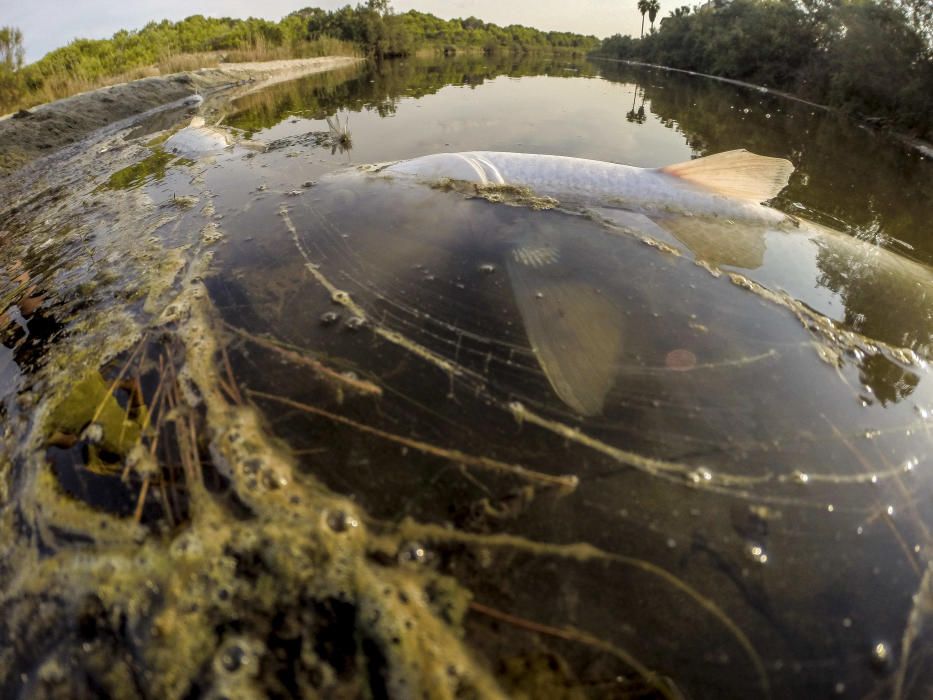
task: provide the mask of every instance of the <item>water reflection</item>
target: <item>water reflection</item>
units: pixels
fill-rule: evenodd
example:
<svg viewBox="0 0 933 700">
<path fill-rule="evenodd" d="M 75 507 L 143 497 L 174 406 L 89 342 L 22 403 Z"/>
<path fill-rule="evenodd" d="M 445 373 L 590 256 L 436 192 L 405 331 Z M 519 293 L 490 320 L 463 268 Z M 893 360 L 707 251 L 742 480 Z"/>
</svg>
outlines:
<svg viewBox="0 0 933 700">
<path fill-rule="evenodd" d="M 925 284 L 897 284 L 903 273 L 885 274 L 885 260 L 874 245 L 929 263 L 933 258 L 933 248 L 928 241 L 931 201 L 922 192 L 933 190 L 933 174 L 929 163 L 917 154 L 907 153 L 893 141 L 855 127 L 846 119 L 801 104 L 748 89 L 740 90 L 691 76 L 608 63 L 600 64 L 601 75 L 609 79 L 641 84 L 652 113 L 683 136 L 699 155 L 741 147 L 760 153 L 790 158 L 797 170 L 776 204 L 785 210 L 841 230 L 872 245 L 851 245 L 842 250 L 814 241 L 815 249 L 786 251 L 787 242 L 761 232 L 741 231 L 727 252 L 695 225 L 680 238 L 695 254 L 716 264 L 756 270 L 766 266 L 756 278 L 774 287 L 787 290 L 820 311 L 865 335 L 913 349 L 928 357 L 933 329 L 929 302 L 931 291 Z M 768 244 L 782 247 L 772 256 L 764 254 Z M 813 273 L 802 275 L 801 265 L 814 264 Z"/>
<path fill-rule="evenodd" d="M 383 399 L 335 403 L 317 382 L 260 362 L 247 344 L 232 353 L 239 372 L 248 372 L 256 400 L 273 415 L 287 404 L 299 414 L 275 420 L 275 430 L 301 454 L 315 454 L 313 470 L 341 492 L 356 494 L 376 518 L 454 525 L 455 530 L 416 530 L 420 549 L 482 593 L 469 637 L 494 658 L 506 659 L 505 647 L 526 648 L 527 636 L 480 620 L 488 609 L 558 627 L 568 624 L 629 651 L 699 695 L 761 694 L 765 682 L 779 694 L 835 692 L 839 684 L 860 693 L 873 684 L 870 638 L 897 640 L 915 583 L 922 566 L 913 553 L 889 555 L 894 541 L 922 541 L 929 514 L 906 491 L 928 488 L 928 480 L 911 481 L 931 456 L 922 413 L 931 400 L 926 367 L 868 344 L 844 347 L 849 330 L 929 357 L 928 272 L 870 246 L 802 226 L 799 231 L 744 229 L 725 240 L 720 229 L 662 221 L 667 242 L 688 253 L 682 261 L 558 212 L 524 213 L 436 191 L 413 195 L 326 177 L 299 200 L 263 204 L 268 219 L 283 205 L 289 223 L 261 245 L 274 269 L 254 267 L 255 247 L 239 246 L 221 254 L 235 274 L 211 286 L 217 305 L 240 330 L 273 336 L 383 388 Z M 863 199 L 807 186 L 817 178 L 849 179 L 823 151 L 866 142 L 874 174 L 858 185 L 878 199 L 923 186 L 929 176 L 922 164 L 823 113 L 694 79 L 599 66 L 602 77 L 624 83 L 613 128 L 664 129 L 700 154 L 740 147 L 793 159 L 799 170 L 779 204 L 789 213 L 856 230 L 866 220 L 892 240 L 918 240 L 912 218 L 927 215 L 929 203 L 909 194 L 894 218 Z M 605 360 L 587 360 L 603 392 L 587 410 L 572 390 L 556 391 L 541 349 L 555 324 L 535 316 L 535 303 L 581 279 L 613 308 L 602 327 L 613 329 Z M 571 497 L 471 469 L 468 477 L 419 449 L 392 447 L 392 436 L 411 436 L 468 460 L 480 439 L 484 457 L 547 475 L 576 474 L 582 483 Z M 422 106 L 397 97 L 391 113 L 415 133 L 443 113 L 457 119 L 461 95 L 441 86 Z M 725 272 L 736 271 L 803 304 L 776 307 L 688 262 L 694 258 Z M 525 279 L 513 251 L 561 250 L 562 280 Z M 551 545 L 534 553 L 482 544 L 482 564 L 462 554 L 471 536 L 506 532 Z M 645 151 L 621 156 L 627 133 L 608 140 L 602 129 L 574 146 L 584 156 L 603 146 L 623 160 L 663 165 L 674 159 Z M 582 679 L 603 683 L 586 646 L 551 641 L 547 646 Z M 354 82 L 353 110 L 383 104 L 391 68 Z M 740 634 L 675 585 L 669 588 L 638 561 L 676 573 L 728 615 Z M 379 126 L 356 116 L 362 161 L 384 159 L 386 152 L 372 143 Z M 601 551 L 585 562 L 568 563 L 558 547 L 584 541 Z M 470 131 L 456 139 L 437 133 L 434 151 L 476 146 Z M 514 122 L 540 108 L 535 100 L 508 103 Z M 567 148 L 564 133 L 536 134 L 554 153 Z M 502 110 L 493 83 L 470 98 Z M 271 252 L 299 243 L 309 258 L 287 261 Z M 341 310 L 323 279 L 360 306 Z M 591 81 L 588 107 L 606 99 L 600 81 Z M 586 358 L 567 331 L 560 350 Z M 829 364 L 818 348 L 840 342 Z M 551 100 L 563 83 L 550 79 Z M 823 312 L 839 324 L 817 324 Z M 367 319 L 354 333 L 348 322 Z M 675 483 L 663 477 L 674 464 Z M 592 317 L 589 302 L 576 310 Z M 906 160 L 914 175 L 899 173 Z"/>
<path fill-rule="evenodd" d="M 297 116 L 312 119 L 322 119 L 339 109 L 374 112 L 381 117 L 389 117 L 396 113 L 401 99 L 428 97 L 449 86 L 465 86 L 473 89 L 501 75 L 512 77 L 564 74 L 569 59 L 531 53 L 517 58 L 509 54 L 469 55 L 449 58 L 439 63 L 435 60 L 415 59 L 385 62 L 376 67 L 362 68 L 354 66 L 279 85 L 235 101 L 225 123 L 251 134 L 279 124 L 287 118 Z M 591 64 L 576 62 L 574 77 L 595 75 L 596 67 Z"/>
<path fill-rule="evenodd" d="M 463 636 L 502 686 L 517 693 L 547 687 L 600 696 L 781 697 L 888 694 L 897 683 L 920 694 L 929 645 L 926 608 L 912 602 L 928 600 L 932 386 L 927 269 L 858 240 L 810 226 L 746 229 L 724 239 L 721 231 L 658 217 L 651 229 L 629 211 L 539 211 L 443 186 L 412 188 L 345 165 L 484 147 L 561 153 L 657 166 L 734 146 L 792 158 L 799 170 L 780 205 L 789 214 L 916 245 L 915 257 L 929 259 L 914 222 L 930 220 L 929 167 L 826 115 L 733 87 L 614 66 L 581 66 L 581 78 L 567 78 L 560 62 L 507 65 L 476 57 L 463 61 L 391 63 L 275 87 L 234 104 L 227 122 L 270 143 L 267 152 L 225 151 L 195 165 L 167 164 L 126 179 L 138 188 L 94 193 L 125 206 L 123 223 L 96 222 L 95 237 L 145 232 L 169 248 L 167 277 L 132 299 L 134 313 L 162 313 L 162 292 L 204 283 L 219 316 L 228 414 L 256 406 L 296 463 L 295 485 L 305 476 L 353 498 L 360 513 L 305 520 L 280 480 L 266 484 L 265 455 L 251 455 L 242 474 L 201 446 L 215 491 L 191 500 L 191 510 L 247 529 L 236 541 L 254 542 L 259 498 L 276 493 L 274 518 L 249 558 L 223 550 L 223 566 L 248 572 L 291 551 L 306 566 L 303 534 L 366 532 L 365 558 L 384 575 L 432 581 L 427 594 L 447 623 L 463 619 Z M 136 511 L 144 525 L 164 517 L 157 502 L 118 480 L 122 456 L 96 468 L 114 489 L 101 505 L 89 467 L 68 450 L 91 455 L 88 436 L 68 447 L 53 447 L 57 478 L 90 513 Z M 110 394 L 110 370 L 93 376 L 90 394 L 113 415 L 145 424 L 144 402 Z M 322 121 L 342 109 L 352 113 L 353 150 L 339 153 Z M 198 418 L 181 400 L 195 385 L 179 385 L 165 414 L 177 431 Z M 236 606 L 251 590 L 290 591 L 291 578 L 238 579 Z M 239 634 L 253 613 L 222 602 L 206 608 Z M 353 597 L 340 601 L 342 635 L 356 628 Z M 24 267 L 45 272 L 59 266 L 34 247 Z M 167 474 L 189 479 L 192 455 L 183 451 Z M 49 312 L 67 324 L 86 308 L 76 304 Z M 211 264 L 178 276 L 191 250 Z M 153 326 L 161 337 L 184 319 L 176 311 Z M 108 287 L 83 303 L 109 307 L 116 297 Z M 81 297 L 75 275 L 60 280 L 72 300 Z M 167 517 L 184 532 L 188 502 Z M 472 597 L 443 597 L 456 580 Z M 858 181 L 858 197 L 833 190 Z M 136 381 L 161 390 L 147 369 Z M 77 413 L 70 433 L 89 420 Z M 158 206 L 133 204 L 143 194 Z"/>
<path fill-rule="evenodd" d="M 645 105 L 646 95 L 645 91 L 640 89 L 637 83 L 635 83 L 633 92 L 632 103 L 632 108 L 626 114 L 626 120 L 631 123 L 642 124 L 646 121 Z M 635 106 L 639 96 L 639 90 L 641 95 L 641 102 L 636 111 Z"/>
</svg>

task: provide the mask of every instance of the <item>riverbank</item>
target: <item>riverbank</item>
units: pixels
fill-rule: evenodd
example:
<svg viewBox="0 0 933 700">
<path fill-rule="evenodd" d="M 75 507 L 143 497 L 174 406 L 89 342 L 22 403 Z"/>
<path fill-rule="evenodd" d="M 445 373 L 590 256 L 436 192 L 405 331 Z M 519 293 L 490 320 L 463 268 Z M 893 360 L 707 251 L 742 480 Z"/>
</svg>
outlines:
<svg viewBox="0 0 933 700">
<path fill-rule="evenodd" d="M 205 100 L 220 92 L 235 89 L 244 94 L 272 84 L 357 63 L 364 59 L 347 56 L 328 56 L 319 58 L 284 60 L 253 63 L 223 63 L 215 67 L 142 79 L 98 89 L 0 117 L 0 175 L 8 174 L 25 164 L 81 140 L 92 132 L 151 110 L 178 103 L 178 107 L 183 107 L 185 101 L 199 95 Z"/>
</svg>

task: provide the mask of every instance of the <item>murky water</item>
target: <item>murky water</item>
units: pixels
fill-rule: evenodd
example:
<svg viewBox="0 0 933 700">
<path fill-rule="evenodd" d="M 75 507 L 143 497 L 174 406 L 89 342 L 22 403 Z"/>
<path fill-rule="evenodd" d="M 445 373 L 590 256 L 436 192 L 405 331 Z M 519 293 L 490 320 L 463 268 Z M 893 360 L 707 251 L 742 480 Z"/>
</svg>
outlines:
<svg viewBox="0 0 933 700">
<path fill-rule="evenodd" d="M 281 84 L 222 105 L 222 123 L 270 146 L 264 151 L 237 146 L 202 159 L 131 133 L 113 135 L 96 157 L 62 162 L 63 194 L 43 174 L 4 216 L 12 243 L 4 253 L 6 321 L 0 379 L 7 428 L 9 553 L 30 562 L 38 591 L 4 571 L 5 606 L 22 616 L 45 585 L 80 609 L 69 562 L 76 549 L 111 563 L 126 541 L 150 553 L 140 568 L 157 588 L 138 620 L 164 629 L 171 599 L 198 606 L 213 657 L 167 688 L 222 692 L 230 651 L 257 657 L 256 692 L 283 696 L 345 688 L 402 696 L 418 683 L 433 692 L 572 697 L 807 697 L 922 696 L 928 689 L 930 595 L 931 381 L 933 166 L 896 143 L 808 105 L 700 78 L 607 64 L 533 58 L 519 64 L 480 57 L 439 62 L 397 62 Z M 642 225 L 623 215 L 529 200 L 527 192 L 480 191 L 441 181 L 427 187 L 354 167 L 445 151 L 496 150 L 556 154 L 654 167 L 735 148 L 791 159 L 797 170 L 774 205 L 792 217 L 781 227 L 718 229 Z M 69 647 L 90 622 L 33 651 L 17 651 L 2 686 L 11 694 L 35 692 L 52 658 L 65 676 L 132 642 L 145 651 L 159 642 L 115 636 L 74 657 Z M 173 598 L 161 557 L 194 532 L 210 569 L 204 579 L 235 594 L 232 610 L 202 592 Z M 319 531 L 360 534 L 359 549 L 315 570 L 338 594 L 298 586 L 318 564 Z M 370 578 L 393 591 L 424 591 L 433 615 L 370 602 Z M 141 607 L 94 569 L 104 607 Z M 436 663 L 421 643 L 450 658 L 444 683 L 411 665 Z M 126 674 L 161 668 L 158 655 L 140 652 Z M 43 458 L 64 498 L 43 497 Z M 133 445 L 141 440 L 162 470 L 146 472 Z M 337 111 L 350 136 L 340 140 L 323 120 Z M 251 406 L 262 416 L 255 434 L 238 415 Z M 197 363 L 202 335 L 218 376 Z M 314 600 L 317 623 L 300 616 L 301 600 Z M 275 618 L 288 634 L 257 621 Z M 434 632 L 435 617 L 454 634 Z"/>
</svg>

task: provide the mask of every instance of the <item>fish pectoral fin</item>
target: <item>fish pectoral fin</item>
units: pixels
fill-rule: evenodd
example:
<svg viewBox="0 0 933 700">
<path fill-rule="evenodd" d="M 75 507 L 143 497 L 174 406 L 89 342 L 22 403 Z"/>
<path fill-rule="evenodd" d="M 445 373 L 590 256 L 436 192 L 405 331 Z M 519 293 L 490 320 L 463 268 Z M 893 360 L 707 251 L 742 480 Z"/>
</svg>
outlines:
<svg viewBox="0 0 933 700">
<path fill-rule="evenodd" d="M 718 219 L 710 220 L 697 217 L 669 217 L 656 219 L 657 224 L 668 231 L 698 259 L 717 267 L 725 265 L 751 270 L 759 268 L 763 265 L 766 248 L 766 228 L 759 225 L 734 224 L 727 221 Z"/>
<path fill-rule="evenodd" d="M 724 196 L 760 203 L 773 198 L 786 186 L 794 168 L 793 164 L 785 159 L 762 156 L 741 149 L 721 153 L 663 167 L 659 171 Z"/>
<path fill-rule="evenodd" d="M 621 314 L 615 305 L 591 286 L 581 282 L 555 279 L 553 274 L 544 273 L 540 267 L 526 265 L 510 259 L 507 266 L 514 294 L 530 344 L 543 371 L 556 394 L 574 411 L 584 416 L 599 415 L 616 375 L 618 358 L 621 347 Z"/>
<path fill-rule="evenodd" d="M 604 223 L 609 227 L 640 238 L 675 246 L 679 248 L 679 242 L 672 233 L 644 214 L 622 209 L 607 207 L 589 207 L 586 211 L 590 216 Z"/>
</svg>

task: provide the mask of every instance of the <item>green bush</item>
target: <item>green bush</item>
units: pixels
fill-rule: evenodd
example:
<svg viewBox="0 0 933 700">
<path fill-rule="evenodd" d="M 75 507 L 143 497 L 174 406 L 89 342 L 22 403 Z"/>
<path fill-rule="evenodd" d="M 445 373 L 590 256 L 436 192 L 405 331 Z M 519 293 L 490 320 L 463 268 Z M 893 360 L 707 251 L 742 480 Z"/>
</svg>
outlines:
<svg viewBox="0 0 933 700">
<path fill-rule="evenodd" d="M 933 53 L 930 17 L 907 0 L 900 4 L 862 0 L 720 0 L 692 12 L 686 7 L 676 9 L 661 21 L 659 30 L 640 39 L 616 35 L 604 41 L 597 54 L 681 68 L 749 82 L 795 93 L 802 97 L 833 106 L 856 116 L 877 118 L 922 137 L 933 138 Z"/>
</svg>

